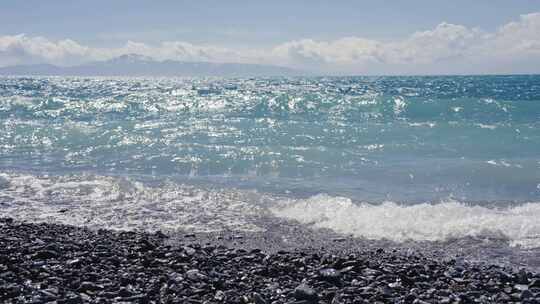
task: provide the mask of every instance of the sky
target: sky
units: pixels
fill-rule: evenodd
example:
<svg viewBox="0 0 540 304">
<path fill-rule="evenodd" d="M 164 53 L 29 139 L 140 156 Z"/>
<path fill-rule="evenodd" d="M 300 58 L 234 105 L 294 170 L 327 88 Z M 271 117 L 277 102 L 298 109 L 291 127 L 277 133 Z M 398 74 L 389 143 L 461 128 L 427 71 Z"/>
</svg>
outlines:
<svg viewBox="0 0 540 304">
<path fill-rule="evenodd" d="M 137 54 L 151 57 L 157 60 L 166 60 L 255 63 L 285 66 L 323 74 L 369 75 L 374 74 L 477 74 L 540 73 L 540 0 L 467 0 L 441 1 L 437 0 L 309 1 L 235 1 L 181 1 L 96 0 L 92 1 L 1 0 L 0 5 L 0 66 L 41 63 L 72 65 L 93 61 L 107 60 L 125 54 Z"/>
</svg>

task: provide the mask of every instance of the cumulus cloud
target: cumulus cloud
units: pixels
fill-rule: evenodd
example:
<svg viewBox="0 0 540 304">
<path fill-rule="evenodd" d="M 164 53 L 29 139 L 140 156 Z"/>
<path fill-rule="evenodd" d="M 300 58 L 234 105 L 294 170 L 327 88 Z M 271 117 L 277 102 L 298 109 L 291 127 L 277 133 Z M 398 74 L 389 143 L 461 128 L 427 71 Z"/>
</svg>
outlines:
<svg viewBox="0 0 540 304">
<path fill-rule="evenodd" d="M 471 30 L 463 26 L 445 23 L 441 23 L 435 29 L 415 33 L 405 40 L 385 43 L 376 41 L 353 37 L 344 38 L 329 42 L 319 42 L 308 39 L 286 43 L 276 47 L 274 53 L 285 60 L 290 60 L 294 63 L 304 61 L 309 62 L 343 64 L 360 64 L 368 62 L 373 62 L 390 64 L 423 63 L 435 63 L 441 60 L 456 57 L 466 56 L 471 46 L 477 42 L 481 35 L 478 30 Z"/>
<path fill-rule="evenodd" d="M 503 26 L 493 35 L 488 38 L 489 45 L 492 51 L 505 54 L 540 54 L 540 12 L 521 16 L 519 21 L 509 23 Z"/>
<path fill-rule="evenodd" d="M 272 54 L 277 59 L 281 60 L 290 64 L 310 64 L 333 63 L 340 63 L 344 64 L 353 63 L 360 63 L 376 59 L 378 49 L 380 48 L 380 44 L 376 41 L 354 37 L 348 37 L 329 42 L 323 41 L 316 41 L 309 39 L 288 42 L 278 46 L 273 49 Z"/>
<path fill-rule="evenodd" d="M 474 29 L 472 30 L 460 25 L 456 25 L 447 23 L 442 23 L 432 30 L 414 33 L 411 37 L 402 42 L 385 44 L 381 47 L 379 59 L 383 62 L 394 63 L 418 63 L 422 64 L 431 63 L 435 63 L 453 58 L 465 57 L 471 54 L 471 48 L 482 39 L 482 35 L 480 31 Z"/>
<path fill-rule="evenodd" d="M 0 36 L 0 65 L 43 62 L 67 65 L 96 60 L 105 60 L 126 54 L 140 54 L 160 60 L 171 59 L 193 61 L 260 63 L 275 64 L 326 72 L 359 73 L 397 73 L 432 72 L 437 73 L 452 72 L 538 72 L 531 63 L 540 63 L 540 12 L 523 15 L 517 20 L 503 25 L 493 32 L 487 32 L 477 28 L 443 22 L 432 29 L 416 32 L 402 39 L 391 41 L 381 41 L 356 37 L 347 37 L 330 41 L 319 41 L 311 39 L 304 39 L 286 42 L 267 49 L 238 49 L 207 45 L 197 45 L 182 41 L 166 41 L 156 45 L 152 45 L 141 42 L 128 41 L 123 46 L 114 48 L 98 48 L 82 45 L 70 39 L 53 41 L 43 37 L 33 37 L 25 35 Z"/>
<path fill-rule="evenodd" d="M 1 62 L 12 62 L 16 63 L 41 61 L 52 62 L 59 62 L 68 60 L 72 57 L 84 57 L 88 55 L 91 50 L 87 47 L 83 46 L 72 40 L 67 39 L 54 42 L 42 37 L 31 37 L 21 34 L 12 36 L 0 36 L 0 58 Z"/>
<path fill-rule="evenodd" d="M 332 41 L 315 41 L 307 39 L 285 43 L 274 48 L 274 54 L 288 64 L 301 66 L 305 63 L 323 66 L 333 66 L 339 69 L 354 72 L 366 72 L 391 71 L 397 69 L 397 74 L 403 71 L 412 72 L 424 69 L 428 72 L 444 73 L 445 71 L 454 72 L 488 72 L 498 71 L 505 72 L 540 72 L 540 67 L 533 70 L 525 62 L 540 62 L 540 12 L 520 16 L 519 20 L 502 26 L 494 32 L 486 32 L 479 29 L 444 22 L 430 30 L 416 32 L 401 40 L 385 42 L 354 37 L 345 38 Z M 505 65 L 503 69 L 494 69 L 498 64 Z M 481 71 L 467 70 L 467 68 L 481 68 Z M 516 70 L 512 70 L 511 63 L 515 63 Z"/>
</svg>

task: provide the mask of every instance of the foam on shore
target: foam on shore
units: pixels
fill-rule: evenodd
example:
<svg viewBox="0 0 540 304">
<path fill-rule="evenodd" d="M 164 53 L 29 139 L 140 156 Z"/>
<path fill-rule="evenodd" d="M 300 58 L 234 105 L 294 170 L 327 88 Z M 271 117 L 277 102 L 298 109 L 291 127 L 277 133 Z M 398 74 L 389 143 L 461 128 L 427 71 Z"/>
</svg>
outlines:
<svg viewBox="0 0 540 304">
<path fill-rule="evenodd" d="M 72 225 L 124 230 L 169 231 L 179 230 L 208 231 L 232 230 L 243 231 L 264 231 L 268 222 L 275 218 L 297 221 L 315 228 L 327 228 L 336 232 L 376 240 L 385 239 L 398 242 L 415 241 L 441 241 L 470 237 L 507 239 L 511 245 L 532 248 L 540 247 L 540 203 L 528 203 L 497 208 L 476 205 L 451 200 L 443 202 L 408 205 L 391 202 L 376 204 L 354 202 L 348 198 L 322 194 L 304 198 L 286 197 L 244 189 L 207 187 L 182 184 L 165 180 L 154 185 L 123 177 L 92 175 L 37 176 L 29 174 L 3 173 L 0 177 L 0 209 L 3 215 L 26 221 L 43 222 L 53 222 Z"/>
<path fill-rule="evenodd" d="M 274 214 L 280 217 L 291 219 L 320 228 L 328 228 L 341 233 L 351 234 L 370 239 L 387 239 L 399 242 L 408 241 L 442 241 L 455 238 L 472 237 L 491 237 L 508 239 L 512 245 L 530 248 L 540 247 L 540 203 L 529 203 L 503 208 L 491 208 L 454 201 L 450 201 L 433 204 L 428 203 L 411 205 L 403 205 L 393 202 L 386 202 L 381 204 L 353 203 L 349 198 L 318 195 L 307 199 L 297 200 L 288 200 L 281 202 L 279 206 L 272 208 Z"/>
</svg>

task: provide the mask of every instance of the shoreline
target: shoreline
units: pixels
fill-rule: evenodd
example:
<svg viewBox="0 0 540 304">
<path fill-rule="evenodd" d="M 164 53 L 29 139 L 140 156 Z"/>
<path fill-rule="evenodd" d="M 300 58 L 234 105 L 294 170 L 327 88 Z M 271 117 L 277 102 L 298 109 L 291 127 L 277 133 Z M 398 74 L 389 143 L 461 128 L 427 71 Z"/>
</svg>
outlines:
<svg viewBox="0 0 540 304">
<path fill-rule="evenodd" d="M 264 240 L 258 240 L 247 233 L 224 232 L 215 234 L 173 234 L 97 230 L 56 224 L 19 222 L 9 218 L 0 218 L 0 301 L 7 303 L 39 303 L 53 301 L 60 303 L 111 303 L 115 302 L 148 303 L 318 303 L 507 303 L 511 302 L 540 303 L 540 274 L 484 263 L 476 263 L 425 254 L 413 248 L 377 248 L 376 242 L 369 246 L 352 238 L 338 238 L 329 234 L 317 241 L 317 231 L 312 234 L 296 231 L 306 241 L 294 243 L 287 247 L 274 241 L 280 238 L 276 235 L 270 235 Z"/>
</svg>

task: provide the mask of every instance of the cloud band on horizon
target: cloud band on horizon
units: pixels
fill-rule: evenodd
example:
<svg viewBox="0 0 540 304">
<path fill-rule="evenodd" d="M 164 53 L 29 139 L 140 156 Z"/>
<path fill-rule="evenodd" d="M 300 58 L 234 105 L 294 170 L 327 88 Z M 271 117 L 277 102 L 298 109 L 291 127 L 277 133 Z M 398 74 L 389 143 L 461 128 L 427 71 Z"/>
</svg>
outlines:
<svg viewBox="0 0 540 304">
<path fill-rule="evenodd" d="M 0 66 L 20 64 L 47 63 L 62 65 L 73 65 L 91 61 L 106 60 L 126 54 L 135 54 L 147 56 L 157 60 L 167 60 L 251 63 L 279 65 L 332 74 L 415 74 L 491 73 L 540 73 L 540 11 L 520 16 L 518 20 L 502 25 L 496 31 L 488 32 L 479 29 L 444 22 L 429 30 L 415 32 L 405 38 L 392 41 L 382 41 L 357 37 L 346 37 L 329 41 L 318 41 L 310 39 L 293 40 L 268 48 L 228 48 L 211 45 L 197 45 L 183 41 L 165 41 L 154 46 L 143 42 L 128 41 L 122 47 L 95 47 L 83 45 L 71 39 L 51 40 L 43 37 L 21 34 L 0 36 Z"/>
</svg>

